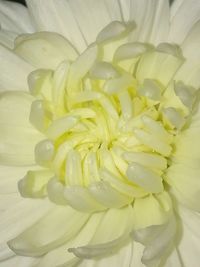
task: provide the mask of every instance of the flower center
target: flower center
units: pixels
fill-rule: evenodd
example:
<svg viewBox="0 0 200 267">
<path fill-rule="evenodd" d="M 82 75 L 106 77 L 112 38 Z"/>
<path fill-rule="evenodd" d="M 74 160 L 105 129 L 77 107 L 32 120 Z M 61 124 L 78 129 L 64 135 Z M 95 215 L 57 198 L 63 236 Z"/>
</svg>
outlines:
<svg viewBox="0 0 200 267">
<path fill-rule="evenodd" d="M 133 202 L 138 198 L 143 198 L 150 194 L 159 194 L 165 190 L 165 172 L 170 162 L 170 157 L 173 152 L 176 137 L 187 122 L 195 100 L 195 93 L 193 88 L 186 86 L 180 82 L 170 83 L 176 71 L 182 63 L 183 59 L 177 47 L 167 44 L 160 44 L 156 49 L 145 43 L 128 43 L 127 39 L 133 25 L 123 25 L 115 22 L 106 27 L 99 35 L 96 43 L 91 45 L 88 49 L 73 62 L 62 62 L 55 71 L 42 69 L 34 71 L 29 77 L 30 92 L 37 98 L 32 105 L 30 116 L 31 123 L 44 134 L 44 140 L 37 144 L 35 150 L 35 160 L 41 168 L 34 171 L 29 171 L 19 184 L 19 189 L 23 197 L 44 197 L 48 195 L 49 199 L 59 205 L 70 205 L 75 209 L 87 212 L 92 212 L 112 208 L 120 208 Z"/>
</svg>

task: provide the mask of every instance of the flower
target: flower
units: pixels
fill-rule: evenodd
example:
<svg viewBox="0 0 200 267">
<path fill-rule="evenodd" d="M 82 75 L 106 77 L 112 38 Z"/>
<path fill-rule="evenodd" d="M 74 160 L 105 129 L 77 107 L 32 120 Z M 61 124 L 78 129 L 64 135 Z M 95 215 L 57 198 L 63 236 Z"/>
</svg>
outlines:
<svg viewBox="0 0 200 267">
<path fill-rule="evenodd" d="M 170 8 L 168 0 L 83 0 L 27 0 L 28 8 L 4 1 L 0 1 L 0 15 L 2 27 L 0 34 L 0 53 L 1 61 L 0 84 L 0 159 L 1 167 L 0 190 L 0 210 L 1 214 L 0 229 L 1 242 L 0 257 L 2 267 L 11 266 L 27 267 L 96 266 L 102 267 L 109 266 L 144 266 L 151 267 L 172 266 L 199 267 L 199 241 L 200 203 L 199 199 L 200 185 L 199 175 L 200 169 L 199 134 L 200 130 L 199 91 L 200 82 L 199 73 L 199 36 L 200 26 L 199 19 L 200 5 L 198 1 L 176 0 Z"/>
</svg>

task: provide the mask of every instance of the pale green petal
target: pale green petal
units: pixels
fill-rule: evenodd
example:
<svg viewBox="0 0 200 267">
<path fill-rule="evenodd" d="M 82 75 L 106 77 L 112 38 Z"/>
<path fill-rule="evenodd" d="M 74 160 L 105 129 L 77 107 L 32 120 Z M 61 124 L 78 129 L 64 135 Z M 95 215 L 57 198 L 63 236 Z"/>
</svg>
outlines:
<svg viewBox="0 0 200 267">
<path fill-rule="evenodd" d="M 171 10 L 171 26 L 170 28 L 168 40 L 173 43 L 176 43 L 181 44 L 184 39 L 194 24 L 199 20 L 200 14 L 200 2 L 195 0 L 174 0 L 173 3 Z"/>
<path fill-rule="evenodd" d="M 171 204 L 172 206 L 171 200 L 168 194 L 169 193 L 164 192 L 153 196 L 155 195 L 150 195 L 146 197 L 142 198 L 135 199 L 133 206 L 134 225 L 135 229 L 139 229 L 147 227 L 153 225 L 159 225 L 164 223 L 168 220 L 171 215 Z"/>
<path fill-rule="evenodd" d="M 2 267 L 9 267 L 13 266 L 18 267 L 30 267 L 34 266 L 35 262 L 37 262 L 37 260 L 33 258 L 30 258 L 18 256 L 15 256 L 7 260 L 3 261 L 3 263 Z M 0 263 L 1 265 L 1 261 Z"/>
<path fill-rule="evenodd" d="M 33 224 L 46 213 L 51 207 L 51 203 L 48 201 L 40 201 L 26 200 L 22 199 L 18 192 L 17 194 L 1 195 L 1 205 L 7 208 L 1 213 L 0 230 L 1 241 L 0 250 L 0 259 L 6 259 L 13 255 L 6 243 L 20 233 L 29 227 Z M 7 205 L 7 200 L 9 200 L 11 204 Z"/>
<path fill-rule="evenodd" d="M 169 29 L 169 2 L 165 0 L 152 0 L 148 1 L 144 0 L 132 0 L 130 8 L 130 20 L 134 20 L 138 26 L 136 30 L 132 35 L 132 40 L 147 42 L 151 42 L 157 44 L 161 42 L 166 41 Z"/>
<path fill-rule="evenodd" d="M 14 52 L 7 48 L 2 45 L 0 45 L 1 70 L 0 73 L 0 91 L 6 91 L 10 90 L 11 91 L 15 90 L 22 91 L 27 91 L 28 89 L 27 77 L 30 72 L 33 71 L 33 67 L 26 62 L 15 54 Z"/>
<path fill-rule="evenodd" d="M 25 93 L 15 92 L 5 92 L 0 95 L 0 123 L 1 127 L 0 140 L 0 162 L 5 165 L 27 165 L 35 163 L 34 154 L 34 150 L 36 143 L 44 137 L 40 133 L 35 130 L 29 122 L 29 117 L 30 109 L 33 98 L 29 95 Z"/>
<path fill-rule="evenodd" d="M 11 49 L 13 49 L 14 45 L 14 41 L 17 36 L 17 33 L 12 32 L 7 30 L 0 29 L 0 43 L 7 47 Z"/>
<path fill-rule="evenodd" d="M 86 258 L 93 258 L 108 254 L 124 245 L 124 243 L 127 239 L 127 237 L 132 229 L 133 221 L 131 207 L 128 206 L 122 209 L 111 209 L 106 212 L 93 237 L 87 246 L 79 247 L 70 249 L 70 252 L 72 252 L 77 256 L 82 259 Z"/>
<path fill-rule="evenodd" d="M 30 169 L 30 165 L 29 167 L 18 167 L 4 166 L 0 166 L 0 194 L 6 195 L 5 194 L 15 193 L 18 191 L 17 184 L 18 180 L 25 176 L 26 172 Z M 5 208 L 6 210 L 6 207 Z"/>
<path fill-rule="evenodd" d="M 97 230 L 97 228 L 104 214 L 105 213 L 97 213 L 93 215 L 92 215 L 88 222 L 87 222 L 78 234 L 68 242 L 61 246 L 53 250 L 48 252 L 47 254 L 43 256 L 39 262 L 35 267 L 58 267 L 62 265 L 63 264 L 66 266 L 70 266 L 71 261 L 72 262 L 77 261 L 77 257 L 72 253 L 68 252 L 68 248 L 86 245 L 88 244 Z"/>
<path fill-rule="evenodd" d="M 143 254 L 142 259 L 141 259 L 144 264 L 149 267 L 155 267 L 160 266 L 162 260 L 166 258 L 171 250 L 174 241 L 174 237 L 176 233 L 176 223 L 175 218 L 171 217 L 167 223 L 162 225 L 155 226 L 155 225 L 136 231 L 133 231 L 133 236 L 136 241 L 140 242 L 145 245 L 145 248 Z"/>
<path fill-rule="evenodd" d="M 43 255 L 49 251 L 66 242 L 75 236 L 89 219 L 90 215 L 85 213 L 81 213 L 76 211 L 69 207 L 57 206 L 32 226 L 23 232 L 15 238 L 9 241 L 9 247 L 17 254 L 28 256 L 39 256 Z"/>
<path fill-rule="evenodd" d="M 2 28 L 10 31 L 18 33 L 29 32 L 33 32 L 34 28 L 29 15 L 27 8 L 20 4 L 7 1 L 0 1 L 0 24 Z"/>
<path fill-rule="evenodd" d="M 60 35 L 56 33 L 42 32 L 37 33 L 20 35 L 15 41 L 15 47 L 14 52 L 21 57 L 26 61 L 35 67 L 38 68 L 55 69 L 62 61 L 67 60 L 71 61 L 76 59 L 78 54 L 69 42 L 69 41 Z"/>
<path fill-rule="evenodd" d="M 143 83 L 145 79 L 154 79 L 159 81 L 162 85 L 167 86 L 168 84 L 174 76 L 177 71 L 183 63 L 183 59 L 181 57 L 175 56 L 171 54 L 166 53 L 157 51 L 153 51 L 145 54 L 142 56 L 137 69 L 136 78 L 138 79 L 139 83 Z"/>
<path fill-rule="evenodd" d="M 183 266 L 190 267 L 190 266 L 195 267 L 199 267 L 199 262 L 200 248 L 199 244 L 200 236 L 199 229 L 200 221 L 200 217 L 199 213 L 196 213 L 187 209 L 183 208 L 179 205 L 179 214 L 182 226 L 182 231 L 180 239 L 178 242 L 177 247 L 178 253 L 181 260 L 181 267 Z M 177 265 L 173 265 L 177 267 L 179 266 Z"/>
<path fill-rule="evenodd" d="M 85 0 L 84 3 L 80 0 L 75 0 L 69 1 L 61 0 L 57 1 L 51 0 L 27 0 L 28 7 L 31 13 L 34 22 L 36 26 L 38 31 L 50 31 L 59 33 L 66 37 L 77 48 L 80 53 L 87 47 L 87 45 L 94 41 L 98 32 L 110 22 L 114 20 L 121 20 L 120 8 L 118 4 L 118 1 L 112 0 L 101 1 L 97 0 Z"/>
<path fill-rule="evenodd" d="M 171 254 L 167 259 L 167 260 L 164 265 L 164 267 L 171 267 L 173 266 L 180 267 L 184 266 L 182 265 L 182 261 L 180 255 L 177 250 L 178 249 L 174 248 L 172 253 Z"/>
<path fill-rule="evenodd" d="M 133 258 L 132 259 L 135 247 L 131 241 L 129 240 L 126 245 L 125 245 L 120 249 L 116 252 L 111 252 L 110 255 L 107 256 L 103 258 L 101 258 L 97 260 L 84 260 L 77 266 L 80 267 L 103 267 L 108 266 L 121 267 L 125 267 L 132 266 Z M 134 264 L 133 266 L 142 267 L 142 265 L 140 265 L 140 260 L 138 257 L 138 261 L 134 260 Z"/>
<path fill-rule="evenodd" d="M 195 88 L 199 88 L 200 84 L 200 74 L 199 76 L 200 70 L 200 54 L 199 50 L 200 34 L 200 20 L 193 25 L 193 26 L 187 35 L 184 39 L 182 44 L 181 47 L 183 51 L 183 56 L 187 59 L 176 74 L 175 78 L 178 82 L 180 80 L 188 84 L 194 86 Z"/>
<path fill-rule="evenodd" d="M 199 164 L 200 160 L 199 143 L 199 128 L 200 130 L 199 109 L 192 119 L 191 126 L 178 136 L 176 143 L 176 149 L 174 154 L 172 158 L 172 164 L 167 171 L 166 174 L 167 179 L 165 180 L 170 184 L 173 193 L 179 201 L 188 207 L 197 211 L 200 211 L 200 203 L 199 199 L 200 189 L 200 181 L 199 177 L 200 175 Z"/>
</svg>

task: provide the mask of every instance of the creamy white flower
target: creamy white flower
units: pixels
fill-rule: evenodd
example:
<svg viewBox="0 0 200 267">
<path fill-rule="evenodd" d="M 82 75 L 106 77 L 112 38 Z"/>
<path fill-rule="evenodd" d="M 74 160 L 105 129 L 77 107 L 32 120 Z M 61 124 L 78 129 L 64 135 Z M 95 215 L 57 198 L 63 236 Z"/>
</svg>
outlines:
<svg viewBox="0 0 200 267">
<path fill-rule="evenodd" d="M 1 165 L 0 180 L 0 237 L 0 267 L 61 267 L 70 266 L 85 267 L 94 266 L 103 267 L 107 266 L 124 267 L 140 266 L 155 267 L 199 267 L 200 238 L 198 226 L 200 221 L 199 181 L 200 167 L 199 137 L 200 129 L 199 95 L 200 79 L 199 51 L 200 35 L 200 3 L 195 0 L 175 0 L 170 8 L 168 0 L 27 0 L 28 8 L 5 1 L 0 1 L 0 53 L 1 61 L 0 84 L 0 161 Z"/>
</svg>

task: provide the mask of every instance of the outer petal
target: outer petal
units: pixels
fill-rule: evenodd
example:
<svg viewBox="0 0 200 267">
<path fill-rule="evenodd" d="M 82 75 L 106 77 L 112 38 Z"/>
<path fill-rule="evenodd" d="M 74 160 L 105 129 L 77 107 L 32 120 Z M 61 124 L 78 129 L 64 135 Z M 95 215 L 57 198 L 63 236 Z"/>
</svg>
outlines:
<svg viewBox="0 0 200 267">
<path fill-rule="evenodd" d="M 0 261 L 5 260 L 9 258 L 14 255 L 12 251 L 8 248 L 7 243 L 11 239 L 22 232 L 28 227 L 33 224 L 41 217 L 52 207 L 50 201 L 40 200 L 35 200 L 23 199 L 19 195 L 15 199 L 10 207 L 8 206 L 6 210 L 1 213 L 0 230 L 1 241 L 0 246 Z M 2 201 L 6 204 L 6 199 L 8 198 L 10 199 L 12 195 L 5 195 Z"/>
<path fill-rule="evenodd" d="M 127 244 L 115 253 L 112 253 L 108 256 L 101 259 L 95 260 L 85 260 L 77 267 L 98 267 L 113 266 L 117 267 L 128 266 L 132 266 L 132 260 L 135 247 L 131 241 L 130 240 Z M 141 267 L 143 265 L 140 265 L 140 259 L 137 260 L 139 261 L 134 261 L 134 265 L 133 266 Z"/>
<path fill-rule="evenodd" d="M 171 42 L 178 43 L 180 44 L 182 42 L 189 31 L 195 23 L 200 17 L 200 1 L 193 0 L 187 1 L 189 0 L 175 0 L 172 5 L 171 12 L 171 24 L 168 41 Z"/>
<path fill-rule="evenodd" d="M 112 0 L 98 1 L 100 0 L 87 0 L 83 1 L 79 0 L 67 0 L 69 1 L 61 0 L 57 1 L 51 0 L 27 0 L 28 7 L 32 15 L 34 23 L 39 31 L 51 31 L 59 33 L 63 35 L 81 52 L 87 47 L 87 45 L 94 41 L 99 31 L 103 28 L 109 23 L 114 20 L 121 20 L 120 6 L 118 5 L 118 1 Z"/>
<path fill-rule="evenodd" d="M 27 8 L 20 4 L 14 3 L 8 1 L 4 1 L 0 0 L 0 24 L 3 29 L 9 30 L 18 33 L 29 32 L 33 32 L 34 30 Z"/>
<path fill-rule="evenodd" d="M 178 250 L 178 254 L 180 255 L 181 265 L 182 266 L 186 266 L 199 267 L 199 263 L 200 247 L 199 245 L 200 239 L 199 227 L 200 223 L 200 214 L 190 211 L 190 210 L 179 207 L 179 213 L 182 224 L 182 231 L 180 240 L 177 246 Z M 172 266 L 177 266 L 178 267 L 178 265 L 174 265 Z"/>
<path fill-rule="evenodd" d="M 75 236 L 85 224 L 89 218 L 91 214 L 81 213 L 76 211 L 69 207 L 57 206 L 37 222 L 23 232 L 15 238 L 9 242 L 9 247 L 16 253 L 20 255 L 29 256 L 41 256 L 45 254 L 49 251 L 66 242 Z"/>
<path fill-rule="evenodd" d="M 14 256 L 9 259 L 4 261 L 3 260 L 3 265 L 1 266 L 5 267 L 9 267 L 13 266 L 18 267 L 16 266 L 25 267 L 30 267 L 34 266 L 34 265 L 37 260 L 34 258 L 21 257 L 17 256 Z M 0 263 L 1 265 L 1 261 Z"/>
<path fill-rule="evenodd" d="M 0 32 L 0 43 L 7 47 L 11 49 L 13 49 L 14 45 L 14 41 L 17 36 L 17 33 L 15 33 L 11 31 L 1 29 Z"/>
<path fill-rule="evenodd" d="M 199 146 L 200 144 L 199 140 L 200 118 L 200 110 L 197 110 L 195 115 L 192 118 L 191 124 L 188 129 L 187 129 L 178 136 L 176 143 L 176 147 L 175 152 L 172 158 L 172 163 L 168 170 L 166 174 L 167 179 L 166 180 L 171 186 L 172 192 L 179 201 L 186 206 L 196 211 L 200 211 L 200 203 L 199 199 L 200 189 L 200 172 L 199 168 L 200 156 Z"/>
<path fill-rule="evenodd" d="M 1 62 L 0 73 L 0 91 L 17 90 L 22 91 L 26 91 L 28 90 L 27 77 L 30 72 L 33 71 L 33 67 L 20 58 L 9 49 L 1 45 L 0 46 L 0 58 Z"/>
<path fill-rule="evenodd" d="M 184 39 L 182 44 L 181 45 L 183 53 L 183 55 L 186 59 L 185 63 L 184 63 L 178 71 L 176 75 L 175 79 L 179 81 L 179 80 L 183 81 L 187 84 L 191 85 L 197 88 L 199 88 L 200 84 L 200 74 L 199 76 L 200 70 L 200 53 L 199 49 L 200 37 L 200 20 L 194 24 L 187 35 Z"/>
<path fill-rule="evenodd" d="M 168 35 L 169 27 L 169 0 L 132 0 L 130 10 L 130 20 L 134 20 L 138 26 L 136 30 L 132 35 L 133 40 L 137 40 L 147 42 L 151 42 L 155 44 L 161 42 L 166 41 L 166 36 Z"/>
<path fill-rule="evenodd" d="M 7 92 L 0 95 L 0 124 L 1 128 L 0 137 L 0 163 L 7 165 L 19 165 L 34 164 L 35 162 L 34 155 L 34 151 L 35 145 L 44 137 L 39 132 L 35 130 L 29 122 L 30 107 L 33 100 L 31 96 L 25 93 L 13 92 Z"/>
<path fill-rule="evenodd" d="M 70 264 L 80 260 L 72 253 L 68 252 L 68 248 L 70 247 L 74 247 L 86 245 L 91 239 L 94 234 L 97 230 L 97 228 L 104 214 L 105 213 L 95 213 L 95 214 L 91 216 L 91 217 L 78 234 L 68 242 L 61 246 L 49 252 L 41 258 L 41 259 L 35 267 L 50 267 L 67 266 L 71 266 Z"/>
</svg>

